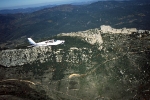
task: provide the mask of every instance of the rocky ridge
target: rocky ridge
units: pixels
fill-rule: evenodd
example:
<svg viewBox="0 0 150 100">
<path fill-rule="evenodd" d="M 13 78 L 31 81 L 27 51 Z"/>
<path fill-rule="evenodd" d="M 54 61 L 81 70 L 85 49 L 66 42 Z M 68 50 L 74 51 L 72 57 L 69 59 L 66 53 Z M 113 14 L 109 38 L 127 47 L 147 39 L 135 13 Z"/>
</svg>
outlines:
<svg viewBox="0 0 150 100">
<path fill-rule="evenodd" d="M 35 47 L 33 48 L 24 49 L 20 49 L 4 50 L 0 51 L 0 65 L 7 66 L 5 67 L 16 66 L 21 65 L 28 64 L 39 61 L 40 63 L 44 63 L 44 62 L 56 60 L 56 62 L 62 62 L 62 60 L 68 62 L 72 62 L 79 63 L 80 60 L 86 62 L 90 59 L 92 54 L 92 50 L 88 48 L 82 48 L 72 47 L 71 46 L 69 50 L 65 51 L 62 49 L 58 49 L 57 51 L 53 51 L 52 52 L 51 47 Z M 99 51 L 100 50 L 103 48 L 102 45 L 104 42 L 102 37 L 101 34 L 109 33 L 110 34 L 114 34 L 118 33 L 125 34 L 130 34 L 133 32 L 142 32 L 140 29 L 140 31 L 135 28 L 127 29 L 126 28 L 120 29 L 115 29 L 110 27 L 112 26 L 107 26 L 103 25 L 102 24 L 101 29 L 95 28 L 97 29 L 91 29 L 84 31 L 75 32 L 67 33 L 63 33 L 56 35 L 59 36 L 66 36 L 77 37 L 87 42 L 92 45 L 96 45 Z M 88 55 L 84 53 L 84 52 L 88 52 Z M 77 52 L 79 53 L 74 53 Z"/>
<path fill-rule="evenodd" d="M 101 35 L 102 34 L 108 33 L 109 34 L 129 34 L 136 33 L 140 34 L 146 32 L 150 34 L 150 31 L 148 30 L 138 30 L 135 28 L 127 28 L 117 29 L 110 27 L 112 26 L 106 25 L 101 25 L 99 30 L 99 28 L 87 30 L 85 31 L 74 32 L 68 33 L 63 33 L 56 35 L 59 36 L 65 36 L 78 37 L 83 38 L 81 39 L 93 45 L 93 44 L 97 43 L 100 47 L 103 42 L 103 39 Z"/>
</svg>

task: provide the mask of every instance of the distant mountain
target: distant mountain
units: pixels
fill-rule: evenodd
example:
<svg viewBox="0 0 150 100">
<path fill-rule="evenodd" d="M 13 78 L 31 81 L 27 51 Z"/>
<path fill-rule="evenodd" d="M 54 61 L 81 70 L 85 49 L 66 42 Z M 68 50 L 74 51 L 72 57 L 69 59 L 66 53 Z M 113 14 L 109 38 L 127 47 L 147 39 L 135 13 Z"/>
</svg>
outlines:
<svg viewBox="0 0 150 100">
<path fill-rule="evenodd" d="M 10 14 L 23 13 L 31 13 L 45 8 L 48 8 L 56 6 L 57 5 L 45 5 L 47 6 L 33 7 L 24 8 L 12 9 L 8 9 L 0 10 L 0 14 Z"/>
<path fill-rule="evenodd" d="M 30 13 L 46 8 L 50 8 L 56 6 L 62 5 L 63 4 L 55 3 L 57 4 L 46 3 L 42 3 L 40 4 L 28 5 L 20 6 L 12 7 L 5 9 L 0 10 L 0 14 L 9 14 L 24 13 Z M 91 1 L 83 2 L 79 2 L 67 3 L 66 1 L 66 4 L 77 5 L 85 5 L 90 4 L 99 0 L 93 0 Z"/>
<path fill-rule="evenodd" d="M 1 43 L 5 43 L 7 41 L 11 41 L 16 39 L 20 39 L 24 40 L 28 37 L 40 38 L 55 35 L 59 33 L 69 32 L 73 32 L 85 30 L 93 28 L 99 28 L 100 25 L 110 25 L 115 28 L 120 28 L 125 27 L 129 28 L 134 27 L 140 29 L 150 29 L 149 24 L 150 26 L 150 19 L 149 21 L 150 11 L 150 3 L 130 1 L 101 1 L 87 5 L 63 5 L 47 8 L 33 12 L 34 13 L 24 13 L 12 14 L 0 15 L 0 41 Z"/>
</svg>

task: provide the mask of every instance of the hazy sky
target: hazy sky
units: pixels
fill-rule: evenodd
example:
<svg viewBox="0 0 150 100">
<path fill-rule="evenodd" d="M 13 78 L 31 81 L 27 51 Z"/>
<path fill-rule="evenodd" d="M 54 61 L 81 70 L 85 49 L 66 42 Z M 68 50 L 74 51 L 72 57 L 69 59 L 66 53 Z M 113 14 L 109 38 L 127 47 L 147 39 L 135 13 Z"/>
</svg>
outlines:
<svg viewBox="0 0 150 100">
<path fill-rule="evenodd" d="M 5 8 L 18 7 L 16 6 L 20 7 L 26 5 L 38 4 L 42 3 L 55 4 L 62 4 L 66 3 L 79 2 L 96 1 L 97 0 L 0 0 L 0 9 Z"/>
</svg>

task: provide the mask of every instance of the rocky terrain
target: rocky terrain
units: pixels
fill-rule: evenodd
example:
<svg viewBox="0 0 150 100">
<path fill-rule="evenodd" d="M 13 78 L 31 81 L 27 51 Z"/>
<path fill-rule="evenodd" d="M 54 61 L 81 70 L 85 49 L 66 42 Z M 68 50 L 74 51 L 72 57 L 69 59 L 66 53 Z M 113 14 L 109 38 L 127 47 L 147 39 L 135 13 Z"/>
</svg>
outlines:
<svg viewBox="0 0 150 100">
<path fill-rule="evenodd" d="M 51 47 L 33 47 L 35 48 L 20 49 L 2 50 L 0 53 L 1 60 L 0 63 L 1 65 L 9 67 L 12 66 L 23 65 L 28 63 L 32 63 L 36 61 L 38 61 L 42 63 L 46 62 L 46 61 L 50 60 L 49 56 L 50 58 L 54 53 L 57 62 L 61 62 L 62 60 L 63 53 L 60 52 L 64 52 L 63 49 L 58 49 L 57 51 L 53 51 L 52 52 Z M 137 33 L 139 32 L 140 35 L 141 31 L 142 30 L 138 30 L 135 28 L 125 29 L 127 28 L 117 29 L 113 28 L 110 26 L 102 25 L 99 30 L 97 27 L 96 29 L 92 29 L 84 31 L 75 32 L 67 33 L 63 33 L 56 35 L 59 36 L 66 36 L 77 37 L 81 39 L 83 41 L 85 41 L 92 45 L 96 45 L 98 48 L 98 50 L 100 50 L 104 47 L 102 47 L 103 40 L 101 34 L 107 33 L 112 34 L 130 34 L 134 32 Z M 84 48 L 70 47 L 70 54 L 71 54 L 73 50 L 75 50 L 79 52 L 83 50 L 81 49 L 85 49 L 86 50 L 88 48 Z M 83 55 L 82 55 L 81 59 L 84 58 L 88 58 L 86 57 L 87 56 L 83 57 Z M 148 31 L 149 34 L 149 31 L 147 30 L 143 30 L 143 32 Z M 69 58 L 67 58 L 68 63 L 69 62 Z M 76 59 L 78 58 L 74 57 L 72 58 Z M 92 49 L 88 50 L 91 51 L 91 50 Z M 71 61 L 74 62 L 76 61 Z"/>
<path fill-rule="evenodd" d="M 64 46 L 52 47 L 41 47 L 24 49 L 20 49 L 4 50 L 0 51 L 0 55 L 1 59 L 0 64 L 4 66 L 0 66 L 0 80 L 1 78 L 0 85 L 1 88 L 0 93 L 0 98 L 9 98 L 8 94 L 14 97 L 12 98 L 31 99 L 35 99 L 42 98 L 46 100 L 62 100 L 66 99 L 77 100 L 127 100 L 149 100 L 150 96 L 150 77 L 149 79 L 150 74 L 149 70 L 150 66 L 150 55 L 150 49 L 149 44 L 150 36 L 149 31 L 144 31 L 142 32 L 134 28 L 132 29 L 115 29 L 108 26 L 101 26 L 101 29 L 97 28 L 84 31 L 75 32 L 69 33 L 62 33 L 56 36 L 57 38 L 64 39 L 66 38 L 66 42 Z M 25 96 L 18 96 L 17 93 L 20 94 L 24 91 Z M 27 89 L 27 93 L 23 88 L 24 85 Z M 119 34 L 117 30 L 123 30 Z M 72 44 L 80 44 L 74 47 Z M 10 94 L 10 90 L 14 92 L 14 94 Z M 82 44 L 82 42 L 87 42 L 87 44 Z M 17 88 L 21 88 L 21 91 Z M 129 32 L 133 32 L 132 34 Z M 4 94 L 4 90 L 6 91 Z M 38 95 L 37 97 L 34 95 Z"/>
</svg>

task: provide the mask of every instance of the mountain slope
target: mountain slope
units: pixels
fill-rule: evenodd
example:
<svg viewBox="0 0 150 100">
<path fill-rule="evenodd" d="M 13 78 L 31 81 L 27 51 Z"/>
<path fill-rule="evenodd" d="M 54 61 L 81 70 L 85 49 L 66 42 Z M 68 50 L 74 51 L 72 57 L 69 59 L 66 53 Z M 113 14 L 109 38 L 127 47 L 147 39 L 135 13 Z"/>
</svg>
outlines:
<svg viewBox="0 0 150 100">
<path fill-rule="evenodd" d="M 149 19 L 150 13 L 149 9 L 150 9 L 149 3 L 145 3 L 132 1 L 121 2 L 111 1 L 100 2 L 102 1 L 88 5 L 81 6 L 65 5 L 55 7 L 51 8 L 47 8 L 30 14 L 7 15 L 1 15 L 2 18 L 5 18 L 5 20 L 8 20 L 11 15 L 12 19 L 8 22 L 6 21 L 4 25 L 2 19 L 0 19 L 0 26 L 1 24 L 0 33 L 1 37 L 0 42 L 6 42 L 7 40 L 11 40 L 18 39 L 23 36 L 25 37 L 21 39 L 25 39 L 28 37 L 33 37 L 37 38 L 41 37 L 45 37 L 65 32 L 80 31 L 92 28 L 97 28 L 101 25 L 105 24 L 106 25 L 110 25 L 116 28 L 129 27 L 134 27 L 140 29 L 149 29 L 150 20 Z"/>
</svg>

